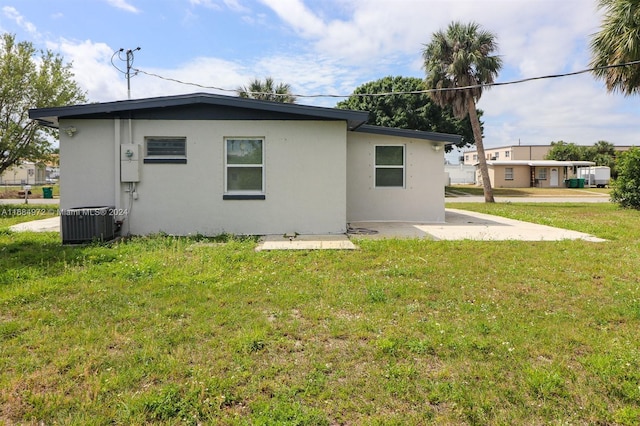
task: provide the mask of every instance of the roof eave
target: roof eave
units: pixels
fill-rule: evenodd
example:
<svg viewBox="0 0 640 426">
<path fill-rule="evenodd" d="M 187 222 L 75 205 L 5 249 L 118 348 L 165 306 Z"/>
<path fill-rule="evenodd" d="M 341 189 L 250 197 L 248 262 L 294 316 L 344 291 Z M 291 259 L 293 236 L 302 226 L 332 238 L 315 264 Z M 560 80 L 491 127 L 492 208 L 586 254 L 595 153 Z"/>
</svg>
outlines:
<svg viewBox="0 0 640 426">
<path fill-rule="evenodd" d="M 50 127 L 57 127 L 59 118 L 81 115 L 104 114 L 109 114 L 139 110 L 181 106 L 197 104 L 208 104 L 267 111 L 346 121 L 349 129 L 354 130 L 366 122 L 368 118 L 368 112 L 302 105 L 259 100 L 203 93 L 195 93 L 195 94 L 148 98 L 100 103 L 47 108 L 29 109 L 30 118 Z"/>
<path fill-rule="evenodd" d="M 427 140 L 444 144 L 444 145 L 451 144 L 457 144 L 461 142 L 462 137 L 458 135 L 424 131 L 407 129 L 393 128 L 364 124 L 353 131 L 366 133 L 400 137 Z"/>
</svg>

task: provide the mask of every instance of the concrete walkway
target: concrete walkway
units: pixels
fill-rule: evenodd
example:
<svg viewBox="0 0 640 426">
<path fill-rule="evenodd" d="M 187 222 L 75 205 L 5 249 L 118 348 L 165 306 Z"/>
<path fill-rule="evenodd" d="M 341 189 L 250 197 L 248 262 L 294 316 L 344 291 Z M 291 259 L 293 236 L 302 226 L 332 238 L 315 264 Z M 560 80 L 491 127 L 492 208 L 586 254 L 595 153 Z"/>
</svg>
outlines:
<svg viewBox="0 0 640 426">
<path fill-rule="evenodd" d="M 53 217 L 51 218 L 43 219 L 20 223 L 9 227 L 10 230 L 16 232 L 28 231 L 37 232 L 60 232 L 60 217 Z"/>
<path fill-rule="evenodd" d="M 488 240 L 492 241 L 511 240 L 536 241 L 581 240 L 596 242 L 606 241 L 584 233 L 479 213 L 455 209 L 446 209 L 445 223 L 372 222 L 351 222 L 348 235 L 301 235 L 289 238 L 278 235 L 270 235 L 262 238 L 256 250 L 300 250 L 323 249 L 356 249 L 350 238 L 380 239 L 387 238 L 421 238 L 433 240 Z M 10 227 L 11 231 L 60 232 L 60 217 L 45 219 L 21 223 Z"/>
<path fill-rule="evenodd" d="M 29 198 L 27 204 L 31 205 L 35 204 L 39 205 L 44 204 L 53 204 L 57 205 L 60 201 L 59 198 L 48 199 L 40 198 Z M 25 199 L 0 199 L 0 205 L 5 204 L 10 204 L 21 205 L 25 204 Z"/>
<path fill-rule="evenodd" d="M 577 203 L 605 203 L 610 202 L 610 196 L 607 194 L 598 194 L 588 191 L 583 191 L 580 195 L 570 196 L 559 196 L 555 197 L 547 196 L 531 196 L 521 197 L 517 196 L 511 197 L 494 197 L 497 204 L 498 203 Z M 455 197 L 445 197 L 445 203 L 484 203 L 485 201 L 483 196 L 459 196 Z"/>
</svg>

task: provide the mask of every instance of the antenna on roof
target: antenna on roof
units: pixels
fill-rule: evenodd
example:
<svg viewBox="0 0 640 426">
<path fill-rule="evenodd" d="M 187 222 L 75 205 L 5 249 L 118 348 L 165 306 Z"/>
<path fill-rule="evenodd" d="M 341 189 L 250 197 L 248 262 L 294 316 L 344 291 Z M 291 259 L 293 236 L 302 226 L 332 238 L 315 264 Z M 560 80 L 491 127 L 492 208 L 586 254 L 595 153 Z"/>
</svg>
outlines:
<svg viewBox="0 0 640 426">
<path fill-rule="evenodd" d="M 126 49 L 121 48 L 114 53 L 111 58 L 111 62 L 114 67 L 119 71 L 126 75 L 127 83 L 127 98 L 131 100 L 131 88 L 130 84 L 131 74 L 131 69 L 133 65 L 134 59 L 134 52 L 142 49 L 139 46 L 134 49 Z M 113 59 L 117 55 L 119 60 L 126 61 L 126 71 L 121 70 L 114 64 Z M 126 57 L 122 57 L 123 51 L 126 55 Z"/>
</svg>

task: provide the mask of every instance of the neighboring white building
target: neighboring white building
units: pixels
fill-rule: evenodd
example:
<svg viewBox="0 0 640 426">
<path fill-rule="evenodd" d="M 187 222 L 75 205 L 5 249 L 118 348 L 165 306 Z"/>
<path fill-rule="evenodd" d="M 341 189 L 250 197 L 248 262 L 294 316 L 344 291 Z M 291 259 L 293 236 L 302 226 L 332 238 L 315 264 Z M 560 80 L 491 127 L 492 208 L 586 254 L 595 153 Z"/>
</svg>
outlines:
<svg viewBox="0 0 640 426">
<path fill-rule="evenodd" d="M 448 176 L 447 183 L 448 185 L 455 184 L 475 184 L 476 180 L 476 168 L 474 165 L 460 164 L 445 164 L 445 172 Z"/>
<path fill-rule="evenodd" d="M 37 163 L 26 161 L 18 165 L 15 165 L 5 170 L 0 176 L 0 184 L 7 185 L 27 185 L 42 184 L 46 182 L 46 172 L 47 174 L 46 166 L 42 163 Z"/>
<path fill-rule="evenodd" d="M 31 110 L 30 117 L 45 125 L 60 129 L 60 181 L 61 209 L 91 206 L 114 206 L 124 222 L 124 231 L 133 234 L 166 233 L 180 235 L 195 234 L 214 235 L 222 233 L 243 234 L 344 234 L 350 221 L 386 221 L 444 222 L 444 145 L 459 142 L 460 136 L 365 125 L 367 112 L 279 103 L 200 93 L 195 94 Z"/>
</svg>

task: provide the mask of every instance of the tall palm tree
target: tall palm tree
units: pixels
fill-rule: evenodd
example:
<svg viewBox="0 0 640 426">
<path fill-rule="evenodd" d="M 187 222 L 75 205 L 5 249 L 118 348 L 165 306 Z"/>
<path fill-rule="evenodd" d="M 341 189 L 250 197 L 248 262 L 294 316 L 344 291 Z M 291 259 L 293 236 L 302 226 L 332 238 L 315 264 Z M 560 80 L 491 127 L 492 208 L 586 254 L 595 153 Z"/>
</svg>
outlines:
<svg viewBox="0 0 640 426">
<path fill-rule="evenodd" d="M 591 41 L 591 49 L 592 55 L 591 66 L 599 69 L 593 70 L 596 77 L 604 80 L 608 91 L 613 92 L 619 91 L 625 95 L 630 95 L 640 93 L 640 65 L 626 66 L 603 69 L 599 67 L 626 63 L 640 59 L 640 0 L 599 0 L 599 7 L 605 11 L 600 31 L 594 35 Z"/>
<path fill-rule="evenodd" d="M 263 81 L 257 78 L 253 80 L 246 86 L 239 87 L 236 91 L 241 98 L 248 98 L 286 103 L 295 103 L 296 99 L 291 93 L 291 88 L 290 84 L 280 83 L 276 85 L 272 77 L 268 77 Z"/>
<path fill-rule="evenodd" d="M 428 89 L 448 89 L 430 92 L 431 97 L 439 106 L 451 105 L 456 119 L 463 119 L 468 115 L 471 123 L 478 154 L 479 163 L 486 202 L 494 202 L 493 192 L 490 181 L 483 143 L 482 127 L 477 112 L 476 105 L 483 92 L 483 85 L 493 83 L 502 65 L 502 60 L 492 53 L 497 50 L 496 35 L 484 30 L 476 23 L 463 24 L 459 22 L 452 22 L 445 31 L 439 30 L 433 34 L 431 42 L 424 47 L 423 52 L 424 68 L 426 72 L 425 82 Z"/>
</svg>

